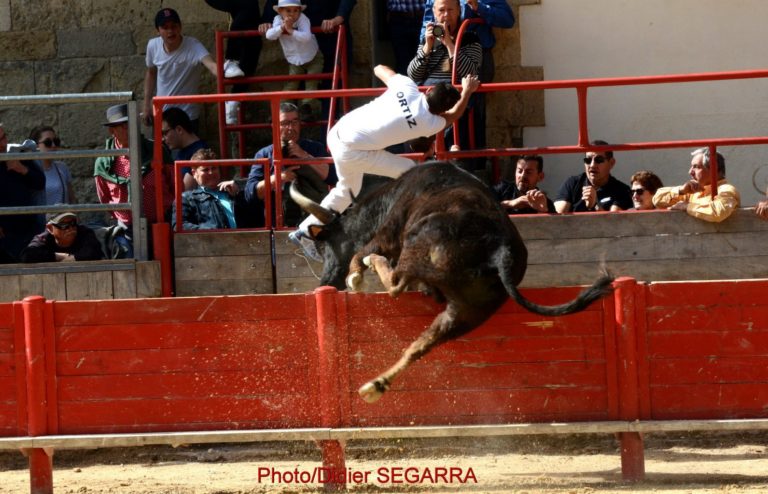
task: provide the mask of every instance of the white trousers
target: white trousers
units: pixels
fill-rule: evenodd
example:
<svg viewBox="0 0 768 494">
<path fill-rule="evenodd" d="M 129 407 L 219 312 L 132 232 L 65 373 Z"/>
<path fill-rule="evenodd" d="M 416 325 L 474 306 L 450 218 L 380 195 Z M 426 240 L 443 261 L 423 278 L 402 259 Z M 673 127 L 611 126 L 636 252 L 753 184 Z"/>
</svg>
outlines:
<svg viewBox="0 0 768 494">
<path fill-rule="evenodd" d="M 351 204 L 353 194 L 356 198 L 361 191 L 364 173 L 396 178 L 417 164 L 414 161 L 382 150 L 366 151 L 353 149 L 339 139 L 336 129 L 332 128 L 327 137 L 328 147 L 333 158 L 338 179 L 337 184 L 319 204 L 325 208 L 341 213 Z M 310 225 L 318 225 L 323 224 L 313 215 L 311 215 L 300 224 L 299 229 L 306 232 Z"/>
</svg>

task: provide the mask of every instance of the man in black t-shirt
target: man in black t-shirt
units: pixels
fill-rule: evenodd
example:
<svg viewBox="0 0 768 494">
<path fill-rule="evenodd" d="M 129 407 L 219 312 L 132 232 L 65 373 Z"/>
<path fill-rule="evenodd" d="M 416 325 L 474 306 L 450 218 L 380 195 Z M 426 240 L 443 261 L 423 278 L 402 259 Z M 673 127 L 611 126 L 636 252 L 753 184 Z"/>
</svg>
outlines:
<svg viewBox="0 0 768 494">
<path fill-rule="evenodd" d="M 503 179 L 493 187 L 493 191 L 502 205 L 509 214 L 556 213 L 553 202 L 536 186 L 545 176 L 543 170 L 543 157 L 536 155 L 528 155 L 520 158 L 516 164 L 514 184 Z"/>
<path fill-rule="evenodd" d="M 584 160 L 585 172 L 579 175 L 571 176 L 561 186 L 555 199 L 555 207 L 558 213 L 596 211 L 616 211 L 629 209 L 633 207 L 630 187 L 612 176 L 611 171 L 615 164 L 615 160 L 612 151 L 590 151 L 585 154 Z M 608 146 L 606 141 L 592 141 L 591 146 Z"/>
</svg>

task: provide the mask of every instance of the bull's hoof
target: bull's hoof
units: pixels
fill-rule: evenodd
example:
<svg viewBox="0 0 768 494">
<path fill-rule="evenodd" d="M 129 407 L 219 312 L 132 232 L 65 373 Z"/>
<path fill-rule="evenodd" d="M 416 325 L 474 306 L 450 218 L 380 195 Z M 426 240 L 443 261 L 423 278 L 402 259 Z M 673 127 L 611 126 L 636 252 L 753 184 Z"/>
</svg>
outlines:
<svg viewBox="0 0 768 494">
<path fill-rule="evenodd" d="M 382 378 L 376 378 L 378 379 L 368 382 L 359 388 L 358 392 L 362 399 L 368 403 L 373 403 L 380 399 L 385 391 L 389 388 L 389 381 Z"/>
<path fill-rule="evenodd" d="M 383 394 L 382 392 L 378 390 L 374 382 L 368 382 L 359 388 L 358 392 L 362 399 L 368 403 L 373 403 L 380 399 Z"/>
<path fill-rule="evenodd" d="M 371 257 L 371 255 L 370 255 L 363 257 L 362 261 L 365 266 L 369 268 L 373 271 L 375 272 L 375 267 L 372 262 Z"/>
<path fill-rule="evenodd" d="M 353 291 L 358 291 L 362 284 L 363 280 L 363 276 L 358 272 L 353 272 L 348 275 L 346 279 L 346 284 L 349 289 Z"/>
</svg>

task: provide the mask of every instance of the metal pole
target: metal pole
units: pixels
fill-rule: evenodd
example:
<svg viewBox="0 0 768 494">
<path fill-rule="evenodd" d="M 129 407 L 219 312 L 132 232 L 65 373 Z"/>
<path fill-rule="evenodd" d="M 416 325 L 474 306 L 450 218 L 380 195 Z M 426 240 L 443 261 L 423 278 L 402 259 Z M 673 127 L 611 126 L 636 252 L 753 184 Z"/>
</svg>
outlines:
<svg viewBox="0 0 768 494">
<path fill-rule="evenodd" d="M 144 261 L 148 259 L 147 253 L 146 234 L 146 227 L 142 228 L 142 201 L 143 195 L 142 184 L 140 142 L 140 131 L 138 123 L 137 101 L 130 101 L 128 104 L 129 145 L 130 173 L 130 188 L 132 223 L 132 234 L 134 249 L 134 257 L 138 260 Z"/>
</svg>

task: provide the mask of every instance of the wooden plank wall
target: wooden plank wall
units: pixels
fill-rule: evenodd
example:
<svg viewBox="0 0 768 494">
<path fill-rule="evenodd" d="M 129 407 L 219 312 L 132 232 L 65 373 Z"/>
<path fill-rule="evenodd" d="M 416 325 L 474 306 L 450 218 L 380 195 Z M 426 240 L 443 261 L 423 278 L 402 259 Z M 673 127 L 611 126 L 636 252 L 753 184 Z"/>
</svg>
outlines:
<svg viewBox="0 0 768 494">
<path fill-rule="evenodd" d="M 646 308 L 638 336 L 638 353 L 641 364 L 640 380 L 641 396 L 648 397 L 642 405 L 646 419 L 728 419 L 765 417 L 768 404 L 768 280 L 751 280 L 746 281 L 692 282 L 650 284 L 646 289 Z"/>
<path fill-rule="evenodd" d="M 768 278 L 768 243 L 764 241 L 768 233 L 768 222 L 758 219 L 750 209 L 741 209 L 721 224 L 711 223 L 696 219 L 681 211 L 662 211 L 533 216 L 512 216 L 513 221 L 525 240 L 529 252 L 528 269 L 522 287 L 537 287 L 591 284 L 598 274 L 599 267 L 602 262 L 617 276 L 629 276 L 641 281 L 658 281 Z"/>
<path fill-rule="evenodd" d="M 345 294 L 347 321 L 348 356 L 344 359 L 349 377 L 349 422 L 351 426 L 500 423 L 534 421 L 606 420 L 617 417 L 616 352 L 612 319 L 604 317 L 613 309 L 598 302 L 580 313 L 564 317 L 548 318 L 528 313 L 512 302 L 508 303 L 487 322 L 472 332 L 438 347 L 403 373 L 377 403 L 367 404 L 360 399 L 356 389 L 396 362 L 406 347 L 429 325 L 440 308 L 429 298 L 410 292 L 393 301 L 382 294 Z M 537 302 L 551 304 L 570 300 L 578 290 L 561 288 L 547 292 L 526 290 L 526 295 Z M 610 296 L 604 303 L 612 304 Z"/>
<path fill-rule="evenodd" d="M 667 211 L 518 216 L 511 217 L 524 239 L 529 252 L 528 269 L 522 287 L 573 286 L 591 284 L 598 275 L 602 263 L 616 276 L 630 276 L 642 281 L 672 281 L 690 279 L 735 279 L 768 278 L 768 223 L 757 218 L 751 210 L 740 210 L 723 223 L 715 224 L 695 219 L 681 211 Z M 318 287 L 323 265 L 305 259 L 287 239 L 288 231 L 275 231 L 273 247 L 268 232 L 224 232 L 175 235 L 177 295 L 200 295 L 278 293 L 303 293 Z M 377 276 L 366 273 L 364 292 L 384 291 Z M 270 248 L 274 247 L 274 293 L 273 287 Z"/>
<path fill-rule="evenodd" d="M 175 292 L 177 296 L 193 296 L 239 294 L 269 294 L 274 293 L 272 262 L 271 231 L 237 231 L 233 232 L 219 231 L 182 234 L 175 234 L 174 239 L 175 269 Z"/>
<path fill-rule="evenodd" d="M 82 261 L 70 266 L 64 266 L 60 263 L 40 263 L 32 265 L 7 265 L 0 267 L 0 302 L 21 300 L 29 295 L 40 295 L 50 300 L 86 300 L 161 297 L 160 265 L 157 261 L 110 260 L 108 261 Z M 121 269 L 108 269 L 105 265 L 119 265 Z M 64 271 L 67 267 L 72 267 L 72 271 Z"/>
<path fill-rule="evenodd" d="M 20 413 L 19 406 L 19 391 L 24 381 L 24 374 L 19 372 L 24 368 L 18 365 L 19 356 L 15 350 L 17 346 L 16 335 L 14 329 L 14 306 L 10 304 L 0 304 L 0 436 L 14 436 L 19 435 L 20 431 L 19 417 Z"/>
<path fill-rule="evenodd" d="M 56 390 L 48 407 L 55 410 L 57 434 L 127 432 L 308 427 L 319 423 L 316 324 L 306 316 L 314 313 L 313 297 L 290 295 L 263 296 L 174 298 L 91 302 L 55 302 L 53 307 Z"/>
</svg>

